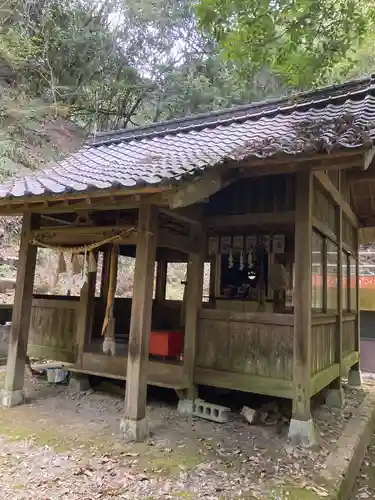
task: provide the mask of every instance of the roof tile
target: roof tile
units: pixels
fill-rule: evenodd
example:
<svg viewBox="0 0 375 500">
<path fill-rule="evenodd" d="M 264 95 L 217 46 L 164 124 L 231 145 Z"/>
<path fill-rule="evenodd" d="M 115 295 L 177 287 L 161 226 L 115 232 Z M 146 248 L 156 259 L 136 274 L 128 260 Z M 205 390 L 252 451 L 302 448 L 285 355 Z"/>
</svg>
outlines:
<svg viewBox="0 0 375 500">
<path fill-rule="evenodd" d="M 40 171 L 33 175 L 10 181 L 0 186 L 0 198 L 50 195 L 72 192 L 83 192 L 114 187 L 132 188 L 137 186 L 154 185 L 177 180 L 216 165 L 228 159 L 237 160 L 254 157 L 264 158 L 278 153 L 293 154 L 315 151 L 329 151 L 335 147 L 350 148 L 372 143 L 375 138 L 375 93 L 374 76 L 366 79 L 287 98 L 245 106 L 184 119 L 161 123 L 145 127 L 99 135 L 78 151 L 53 166 Z"/>
</svg>

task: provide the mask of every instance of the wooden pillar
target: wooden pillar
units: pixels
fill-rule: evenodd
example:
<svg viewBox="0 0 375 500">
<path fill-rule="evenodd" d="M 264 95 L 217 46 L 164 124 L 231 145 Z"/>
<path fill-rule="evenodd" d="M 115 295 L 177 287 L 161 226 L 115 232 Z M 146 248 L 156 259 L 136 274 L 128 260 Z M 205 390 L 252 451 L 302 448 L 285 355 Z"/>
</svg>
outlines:
<svg viewBox="0 0 375 500">
<path fill-rule="evenodd" d="M 343 215 L 341 206 L 336 206 L 336 226 L 338 246 L 337 265 L 337 299 L 338 305 L 336 326 L 335 339 L 335 363 L 339 365 L 339 376 L 330 383 L 326 396 L 326 404 L 331 407 L 343 408 L 345 401 L 345 396 L 342 384 L 342 346 L 343 324 L 343 293 L 342 282 L 343 278 L 342 273 L 342 266 L 343 262 L 342 255 L 343 219 Z"/>
<path fill-rule="evenodd" d="M 167 273 L 167 268 L 168 262 L 164 259 L 157 262 L 156 284 L 155 295 L 155 301 L 159 303 L 164 302 L 166 295 Z"/>
<path fill-rule="evenodd" d="M 129 344 L 126 382 L 125 415 L 120 428 L 126 441 L 140 441 L 148 437 L 148 426 L 146 416 L 147 379 L 147 373 L 149 353 L 149 339 L 151 327 L 152 305 L 157 234 L 158 226 L 158 213 L 156 207 L 149 205 L 141 205 L 139 211 L 136 257 L 131 315 Z"/>
<path fill-rule="evenodd" d="M 359 265 L 359 230 L 357 227 L 356 232 L 356 310 L 355 337 L 355 343 L 354 345 L 355 349 L 358 353 L 359 358 L 357 363 L 351 367 L 349 371 L 348 378 L 348 384 L 355 387 L 360 387 L 362 383 L 360 367 L 360 300 L 359 293 L 360 295 Z"/>
<path fill-rule="evenodd" d="M 107 300 L 109 284 L 110 265 L 111 253 L 111 249 L 106 248 L 103 252 L 102 274 L 101 279 L 101 284 L 100 295 L 101 299 L 105 306 Z"/>
<path fill-rule="evenodd" d="M 311 389 L 310 385 L 311 375 L 311 331 L 312 273 L 312 209 L 313 187 L 313 177 L 311 171 L 307 170 L 296 173 L 296 205 L 295 236 L 295 280 L 294 333 L 293 380 L 293 415 L 289 430 L 289 438 L 294 443 L 302 443 L 309 446 L 315 442 L 314 429 L 310 409 Z"/>
<path fill-rule="evenodd" d="M 210 273 L 209 294 L 209 301 L 210 303 L 214 303 L 216 299 L 216 260 L 217 256 L 213 256 L 215 257 L 211 258 L 210 265 Z"/>
<path fill-rule="evenodd" d="M 13 309 L 12 322 L 9 342 L 5 386 L 2 396 L 2 405 L 8 407 L 14 406 L 24 402 L 24 382 L 25 366 L 31 313 L 33 289 L 36 261 L 37 247 L 29 243 L 31 231 L 39 226 L 39 215 L 24 214 L 23 219 L 18 264 L 14 304 Z"/>
<path fill-rule="evenodd" d="M 78 367 L 82 362 L 82 356 L 85 345 L 91 341 L 95 301 L 95 292 L 97 268 L 90 270 L 87 263 L 86 279 L 81 289 L 76 332 L 76 363 Z M 96 259 L 96 265 L 97 263 L 97 257 Z"/>
<path fill-rule="evenodd" d="M 356 232 L 356 313 L 357 315 L 356 326 L 355 349 L 360 356 L 360 286 L 359 263 L 359 230 L 357 227 Z M 358 361 L 358 370 L 360 364 Z"/>
<path fill-rule="evenodd" d="M 196 242 L 195 248 L 198 250 L 189 254 L 187 270 L 187 277 L 185 305 L 185 322 L 184 351 L 183 372 L 188 385 L 185 397 L 179 401 L 178 412 L 185 414 L 191 414 L 193 411 L 194 400 L 196 395 L 196 391 L 194 383 L 194 369 L 196 346 L 197 323 L 198 319 L 199 311 L 202 305 L 204 271 L 205 253 L 205 244 L 203 234 L 200 228 L 194 227 L 192 230 L 192 237 Z"/>
</svg>

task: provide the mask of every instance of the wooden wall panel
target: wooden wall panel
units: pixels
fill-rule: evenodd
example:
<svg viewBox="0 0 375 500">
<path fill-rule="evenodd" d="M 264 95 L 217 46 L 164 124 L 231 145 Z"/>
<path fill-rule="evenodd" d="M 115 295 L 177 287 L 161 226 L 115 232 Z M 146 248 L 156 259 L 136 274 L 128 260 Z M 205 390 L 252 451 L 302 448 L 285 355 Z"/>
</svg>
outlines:
<svg viewBox="0 0 375 500">
<path fill-rule="evenodd" d="M 345 243 L 353 249 L 355 250 L 356 248 L 356 231 L 355 229 L 350 222 L 348 218 L 344 215 L 343 216 L 343 242 Z"/>
<path fill-rule="evenodd" d="M 76 339 L 75 337 L 76 329 L 77 313 L 79 305 L 78 301 L 72 300 L 34 299 L 32 305 L 28 350 L 29 355 L 37 357 L 42 357 L 47 356 L 57 361 L 74 361 Z"/>
<path fill-rule="evenodd" d="M 335 337 L 337 325 L 337 319 L 335 315 L 330 318 L 328 317 L 320 324 L 313 323 L 312 328 L 311 369 L 311 374 L 314 375 L 327 368 L 335 363 Z"/>
<path fill-rule="evenodd" d="M 280 316 L 286 316 L 291 324 L 274 324 L 270 321 L 266 323 L 262 323 L 260 314 L 237 314 L 220 311 L 213 311 L 218 313 L 215 318 L 212 311 L 202 310 L 198 325 L 196 366 L 200 367 L 239 373 L 290 380 L 292 379 L 293 357 L 293 315 L 264 314 L 265 318 L 275 316 L 275 323 Z"/>
<path fill-rule="evenodd" d="M 313 217 L 318 221 L 329 229 L 332 233 L 337 234 L 336 219 L 335 205 L 327 193 L 325 193 L 318 183 L 317 181 L 314 182 L 313 197 Z"/>
<path fill-rule="evenodd" d="M 355 345 L 356 325 L 356 321 L 355 317 L 350 317 L 350 319 L 343 317 L 343 338 L 342 340 L 343 346 L 342 348 L 344 356 L 351 352 L 355 351 Z"/>
<path fill-rule="evenodd" d="M 239 180 L 211 197 L 210 203 L 205 206 L 205 215 L 223 215 L 251 213 L 267 213 L 287 211 L 293 211 L 295 206 L 295 174 L 281 174 L 275 175 L 246 178 Z"/>
</svg>

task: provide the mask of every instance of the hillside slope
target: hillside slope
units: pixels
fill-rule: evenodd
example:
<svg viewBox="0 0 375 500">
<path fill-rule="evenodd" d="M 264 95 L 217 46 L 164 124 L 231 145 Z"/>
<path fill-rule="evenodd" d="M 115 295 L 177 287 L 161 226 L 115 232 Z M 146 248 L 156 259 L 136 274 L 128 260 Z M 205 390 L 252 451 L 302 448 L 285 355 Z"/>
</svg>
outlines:
<svg viewBox="0 0 375 500">
<path fill-rule="evenodd" d="M 65 118 L 61 109 L 57 111 L 53 104 L 37 99 L 31 99 L 20 90 L 0 82 L 0 181 L 16 176 L 32 172 L 43 166 L 54 161 L 75 150 L 84 142 L 86 135 L 84 130 Z M 1 238 L 0 253 L 0 278 L 15 279 L 18 253 L 18 237 L 20 226 L 20 219 L 16 217 L 0 217 L 0 234 Z M 50 273 L 48 268 L 50 264 L 42 255 L 38 257 L 37 281 L 45 282 Z M 13 302 L 13 293 L 0 295 L 0 302 Z"/>
</svg>

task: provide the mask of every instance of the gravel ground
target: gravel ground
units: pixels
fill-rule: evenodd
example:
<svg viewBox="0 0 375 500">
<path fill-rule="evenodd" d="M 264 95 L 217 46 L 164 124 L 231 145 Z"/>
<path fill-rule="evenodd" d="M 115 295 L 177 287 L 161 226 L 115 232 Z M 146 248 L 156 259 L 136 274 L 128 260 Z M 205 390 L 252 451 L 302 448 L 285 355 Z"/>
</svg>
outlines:
<svg viewBox="0 0 375 500">
<path fill-rule="evenodd" d="M 277 500 L 299 498 L 285 492 L 290 485 L 299 485 L 324 496 L 324 491 L 314 487 L 314 476 L 323 468 L 326 457 L 335 445 L 343 427 L 362 400 L 368 387 L 361 390 L 346 389 L 347 403 L 343 411 L 331 410 L 324 406 L 315 407 L 314 414 L 320 437 L 319 447 L 311 451 L 289 447 L 286 442 L 287 425 L 282 430 L 276 426 L 251 426 L 236 412 L 228 424 L 215 424 L 205 420 L 183 418 L 175 413 L 175 402 L 166 404 L 165 392 L 155 393 L 148 407 L 149 418 L 152 435 L 147 443 L 127 445 L 122 442 L 118 433 L 119 423 L 123 410 L 123 397 L 97 391 L 76 397 L 69 395 L 65 386 L 55 386 L 26 379 L 27 404 L 16 408 L 0 410 L 0 500 L 46 500 L 169 499 L 181 498 L 214 500 L 247 499 Z"/>
</svg>

